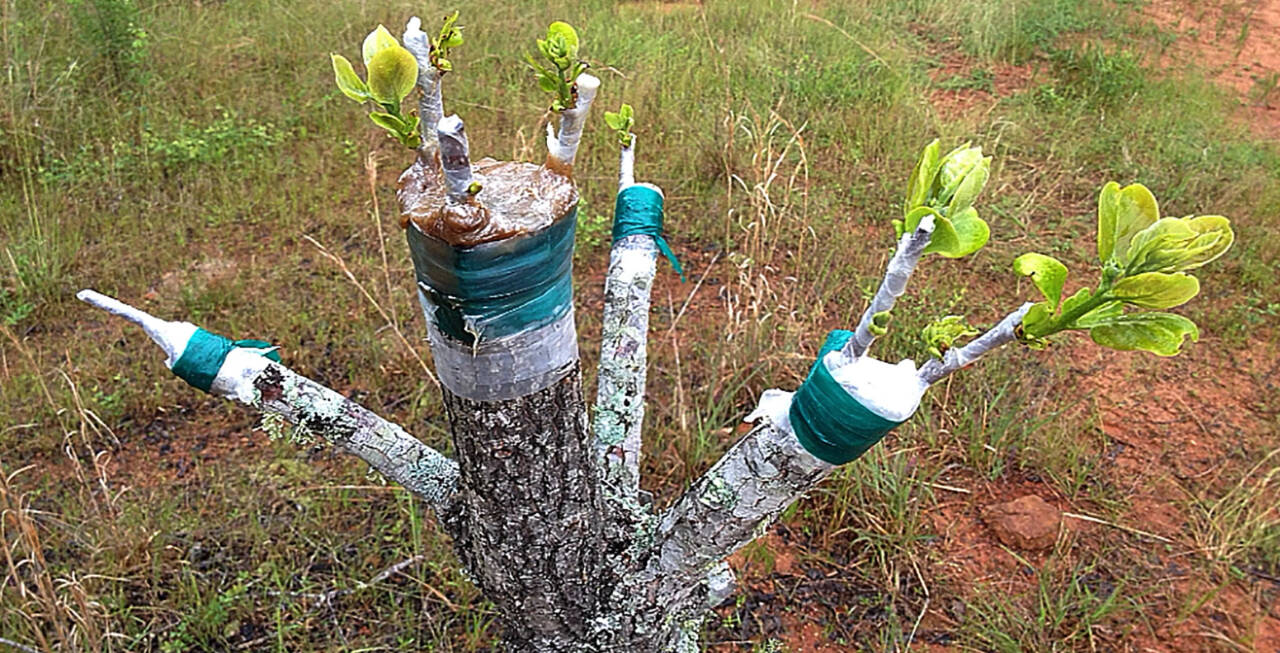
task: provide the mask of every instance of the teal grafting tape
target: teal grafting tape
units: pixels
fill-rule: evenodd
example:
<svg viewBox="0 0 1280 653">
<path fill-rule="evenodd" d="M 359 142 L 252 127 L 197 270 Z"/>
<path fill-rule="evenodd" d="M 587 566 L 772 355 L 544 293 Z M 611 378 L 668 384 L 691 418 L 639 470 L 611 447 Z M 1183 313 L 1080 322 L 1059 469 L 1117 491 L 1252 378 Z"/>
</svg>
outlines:
<svg viewBox="0 0 1280 653">
<path fill-rule="evenodd" d="M 182 355 L 173 365 L 172 372 L 194 387 L 209 392 L 220 368 L 228 355 L 234 348 L 259 349 L 269 349 L 272 345 L 266 341 L 247 339 L 234 341 L 198 327 L 188 342 Z M 261 354 L 269 359 L 278 362 L 282 359 L 275 350 Z"/>
<path fill-rule="evenodd" d="M 407 229 L 410 251 L 419 285 L 432 304 L 436 326 L 445 334 L 468 345 L 474 344 L 477 335 L 489 339 L 511 335 L 554 323 L 572 308 L 572 262 L 577 207 L 547 228 L 531 234 L 467 247 L 457 247 L 423 232 L 414 224 Z"/>
<path fill-rule="evenodd" d="M 851 331 L 837 330 L 830 333 L 809 375 L 793 397 L 789 413 L 792 428 L 803 447 L 817 458 L 836 465 L 852 461 L 860 456 L 902 422 L 889 420 L 871 411 L 848 393 L 833 377 L 823 361 L 826 354 L 842 347 L 853 335 Z"/>
<path fill-rule="evenodd" d="M 612 237 L 613 242 L 630 235 L 645 235 L 653 237 L 659 250 L 671 263 L 683 282 L 685 277 L 682 267 L 663 235 L 664 211 L 664 200 L 662 194 L 653 188 L 641 185 L 632 185 L 619 192 L 616 198 Z"/>
</svg>

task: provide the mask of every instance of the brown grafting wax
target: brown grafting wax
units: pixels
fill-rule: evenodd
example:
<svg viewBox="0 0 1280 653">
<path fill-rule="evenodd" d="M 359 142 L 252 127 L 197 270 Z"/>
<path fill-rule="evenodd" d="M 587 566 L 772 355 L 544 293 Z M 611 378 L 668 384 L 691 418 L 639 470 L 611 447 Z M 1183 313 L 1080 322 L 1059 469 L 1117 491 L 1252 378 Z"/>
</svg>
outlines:
<svg viewBox="0 0 1280 653">
<path fill-rule="evenodd" d="M 435 162 L 428 163 L 418 160 L 400 177 L 398 195 L 401 208 L 401 226 L 407 228 L 411 222 L 424 232 L 458 247 L 473 246 L 543 229 L 570 211 L 578 202 L 578 193 L 570 178 L 544 166 L 521 162 L 501 162 L 486 157 L 472 165 L 474 180 L 482 186 L 480 192 L 465 202 L 453 200 L 447 194 L 443 178 Z"/>
</svg>

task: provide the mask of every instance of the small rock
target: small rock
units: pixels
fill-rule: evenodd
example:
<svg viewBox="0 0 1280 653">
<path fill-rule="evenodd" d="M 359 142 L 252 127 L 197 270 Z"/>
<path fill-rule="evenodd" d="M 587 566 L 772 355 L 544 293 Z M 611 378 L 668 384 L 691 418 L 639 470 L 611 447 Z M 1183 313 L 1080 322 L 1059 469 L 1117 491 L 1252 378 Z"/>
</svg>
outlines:
<svg viewBox="0 0 1280 653">
<path fill-rule="evenodd" d="M 1056 541 L 1061 522 L 1061 514 L 1059 510 L 1036 495 L 1029 495 L 1009 502 L 991 505 L 984 508 L 982 512 L 983 519 L 1001 542 L 1008 546 L 1026 550 L 1040 550 L 1052 547 Z"/>
</svg>

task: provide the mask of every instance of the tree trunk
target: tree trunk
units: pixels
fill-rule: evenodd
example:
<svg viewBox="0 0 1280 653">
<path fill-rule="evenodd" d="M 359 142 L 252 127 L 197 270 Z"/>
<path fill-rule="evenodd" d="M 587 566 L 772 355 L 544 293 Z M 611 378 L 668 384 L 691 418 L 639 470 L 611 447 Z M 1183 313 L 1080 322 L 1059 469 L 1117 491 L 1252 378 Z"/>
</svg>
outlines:
<svg viewBox="0 0 1280 653">
<path fill-rule="evenodd" d="M 458 552 L 475 582 L 500 610 L 505 644 L 512 651 L 593 651 L 592 622 L 614 581 L 607 572 L 601 495 L 584 409 L 579 366 L 575 363 L 550 387 L 516 399 L 500 401 L 475 401 L 458 396 L 446 388 L 443 392 L 461 471 L 461 502 L 464 507 L 468 546 Z"/>
</svg>

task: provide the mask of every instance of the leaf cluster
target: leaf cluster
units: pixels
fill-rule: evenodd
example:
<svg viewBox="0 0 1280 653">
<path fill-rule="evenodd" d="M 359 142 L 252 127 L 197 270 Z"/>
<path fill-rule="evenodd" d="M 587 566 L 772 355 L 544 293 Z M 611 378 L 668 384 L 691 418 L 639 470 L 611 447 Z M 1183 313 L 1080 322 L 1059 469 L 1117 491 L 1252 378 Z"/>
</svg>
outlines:
<svg viewBox="0 0 1280 653">
<path fill-rule="evenodd" d="M 579 39 L 575 29 L 567 23 L 557 21 L 549 24 L 546 39 L 537 39 L 538 50 L 549 66 L 539 62 L 531 55 L 526 54 L 526 60 L 533 70 L 541 90 L 554 95 L 551 110 L 558 113 L 576 106 L 577 96 L 576 78 L 588 68 L 586 63 L 578 59 Z"/>
<path fill-rule="evenodd" d="M 447 57 L 450 49 L 462 45 L 463 41 L 461 27 L 456 25 L 460 12 L 456 11 L 445 17 L 439 34 L 430 41 L 430 63 L 443 74 L 453 70 L 452 64 Z"/>
<path fill-rule="evenodd" d="M 949 315 L 927 325 L 922 331 L 922 336 L 928 349 L 929 354 L 936 358 L 940 358 L 961 338 L 969 338 L 979 334 L 979 330 L 968 324 L 963 316 Z"/>
<path fill-rule="evenodd" d="M 1102 269 L 1098 285 L 1063 298 L 1063 289 L 1068 273 L 1066 266 L 1052 257 L 1037 253 L 1027 253 L 1014 260 L 1014 272 L 1030 277 L 1045 299 L 1033 306 L 1022 321 L 1020 337 L 1031 346 L 1043 346 L 1047 337 L 1064 330 L 1087 330 L 1096 343 L 1119 350 L 1142 350 L 1165 356 L 1177 355 L 1187 335 L 1197 341 L 1199 330 L 1191 320 L 1178 315 L 1156 311 L 1125 312 L 1129 309 L 1168 309 L 1184 304 L 1199 293 L 1199 280 L 1187 273 L 1221 256 L 1235 240 L 1228 218 L 1219 216 L 1160 217 L 1157 201 L 1147 188 L 1137 183 L 1122 188 L 1114 181 L 1103 186 L 1098 204 L 1098 254 Z"/>
<path fill-rule="evenodd" d="M 903 209 L 903 219 L 893 221 L 897 236 L 914 231 L 926 216 L 933 216 L 935 228 L 924 253 L 935 253 L 948 258 L 959 258 L 973 253 L 986 244 L 990 234 L 988 226 L 972 205 L 987 182 L 990 172 L 991 157 L 983 157 L 981 148 L 966 144 L 956 148 L 944 156 L 940 156 L 939 142 L 935 139 L 923 151 L 911 176 Z"/>
<path fill-rule="evenodd" d="M 374 102 L 379 109 L 370 113 L 369 118 L 407 147 L 416 148 L 420 145 L 419 118 L 415 115 L 406 115 L 401 112 L 401 103 L 412 91 L 417 81 L 418 65 L 413 55 L 396 40 L 384 26 L 380 25 L 365 38 L 362 47 L 362 58 L 368 74 L 367 81 L 360 78 L 349 60 L 339 54 L 331 54 L 336 83 L 341 92 L 349 98 L 360 103 Z"/>
<path fill-rule="evenodd" d="M 634 139 L 631 130 L 634 124 L 634 112 L 630 104 L 623 103 L 618 112 L 604 112 L 604 119 L 607 126 L 615 132 L 622 147 L 630 147 Z"/>
</svg>

